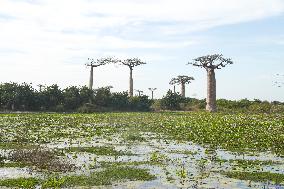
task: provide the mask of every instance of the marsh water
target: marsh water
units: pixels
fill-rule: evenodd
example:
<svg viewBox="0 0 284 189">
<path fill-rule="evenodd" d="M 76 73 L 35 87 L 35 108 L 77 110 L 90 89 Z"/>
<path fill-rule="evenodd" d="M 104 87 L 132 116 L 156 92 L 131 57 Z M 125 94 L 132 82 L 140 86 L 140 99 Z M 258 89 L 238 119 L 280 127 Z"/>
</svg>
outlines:
<svg viewBox="0 0 284 189">
<path fill-rule="evenodd" d="M 259 171 L 284 174 L 284 158 L 275 155 L 269 152 L 252 152 L 248 153 L 236 152 L 232 152 L 221 149 L 214 149 L 189 142 L 179 141 L 173 140 L 159 134 L 148 132 L 139 132 L 137 137 L 143 140 L 126 140 L 122 133 L 114 133 L 112 136 L 102 137 L 97 136 L 91 139 L 87 140 L 83 138 L 79 139 L 64 139 L 46 144 L 41 144 L 41 148 L 54 149 L 62 151 L 66 154 L 59 158 L 66 159 L 78 168 L 74 171 L 63 174 L 76 175 L 87 175 L 94 171 L 99 170 L 102 163 L 112 166 L 118 165 L 131 166 L 147 169 L 151 174 L 156 176 L 156 179 L 149 181 L 133 181 L 117 182 L 110 186 L 103 186 L 106 188 L 167 188 L 171 189 L 182 188 L 280 188 L 284 188 L 284 186 L 274 184 L 271 182 L 259 182 L 230 178 L 221 173 L 228 171 Z M 0 179 L 27 177 L 42 177 L 41 173 L 31 170 L 27 167 L 22 168 L 12 167 L 2 167 L 0 170 Z M 102 146 L 114 147 L 115 151 L 126 152 L 130 155 L 97 155 L 93 153 L 83 152 L 67 152 L 63 150 L 73 147 L 97 147 Z M 237 164 L 245 161 L 273 162 L 271 163 L 250 166 Z M 1 149 L 0 153 L 4 156 L 11 150 L 5 150 Z"/>
</svg>

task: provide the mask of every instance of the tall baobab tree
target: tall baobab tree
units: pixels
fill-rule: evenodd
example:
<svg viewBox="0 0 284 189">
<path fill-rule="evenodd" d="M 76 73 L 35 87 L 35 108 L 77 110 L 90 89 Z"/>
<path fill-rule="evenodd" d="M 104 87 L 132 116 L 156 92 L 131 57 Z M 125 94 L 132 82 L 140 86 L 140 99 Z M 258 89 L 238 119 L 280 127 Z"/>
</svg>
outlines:
<svg viewBox="0 0 284 189">
<path fill-rule="evenodd" d="M 151 91 L 151 95 L 152 101 L 154 98 L 154 91 L 158 89 L 156 88 L 147 88 Z"/>
<path fill-rule="evenodd" d="M 233 61 L 229 58 L 224 58 L 222 54 L 212 54 L 214 55 L 210 55 L 199 57 L 193 60 L 194 61 L 190 63 L 188 63 L 198 67 L 205 68 L 207 72 L 207 97 L 206 102 L 207 104 L 205 109 L 211 112 L 215 112 L 217 110 L 216 103 L 216 86 L 215 69 L 220 69 L 230 64 L 233 64 Z"/>
<path fill-rule="evenodd" d="M 146 63 L 137 58 L 129 58 L 131 59 L 126 59 L 121 62 L 123 65 L 128 66 L 130 70 L 129 85 L 129 96 L 132 97 L 133 95 L 133 77 L 132 75 L 134 66 L 135 67 L 143 64 L 147 64 Z"/>
<path fill-rule="evenodd" d="M 90 63 L 85 65 L 91 68 L 90 71 L 89 85 L 89 89 L 92 89 L 93 87 L 93 77 L 94 73 L 93 69 L 96 67 L 97 67 L 110 63 L 115 63 L 119 60 L 117 60 L 111 57 L 106 57 L 108 58 L 95 59 L 97 60 L 89 58 L 88 57 L 88 61 L 90 61 Z"/>
<path fill-rule="evenodd" d="M 187 76 L 183 75 L 181 75 L 177 76 L 178 77 L 172 79 L 169 84 L 173 85 L 178 84 L 182 85 L 181 86 L 181 93 L 182 97 L 185 97 L 185 84 L 187 84 L 191 83 L 192 79 L 193 80 L 195 79 L 192 77 Z"/>
</svg>

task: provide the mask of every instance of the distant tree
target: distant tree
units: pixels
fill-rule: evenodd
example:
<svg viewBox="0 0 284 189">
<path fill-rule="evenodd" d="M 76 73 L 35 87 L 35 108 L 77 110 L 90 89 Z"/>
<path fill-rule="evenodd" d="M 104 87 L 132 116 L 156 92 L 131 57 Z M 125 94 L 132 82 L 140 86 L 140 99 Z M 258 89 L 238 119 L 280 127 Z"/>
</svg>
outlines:
<svg viewBox="0 0 284 189">
<path fill-rule="evenodd" d="M 129 102 L 130 110 L 135 111 L 150 111 L 150 108 L 152 104 L 152 100 L 148 99 L 148 96 L 144 95 L 140 95 L 142 96 L 129 97 Z"/>
<path fill-rule="evenodd" d="M 145 64 L 146 64 L 146 63 L 137 58 L 129 58 L 131 59 L 126 59 L 121 62 L 124 65 L 128 67 L 130 71 L 129 84 L 129 96 L 132 97 L 133 95 L 133 75 L 132 77 L 133 68 L 140 65 Z"/>
<path fill-rule="evenodd" d="M 63 102 L 64 98 L 63 93 L 59 87 L 58 85 L 54 84 L 55 85 L 47 86 L 42 92 L 42 101 L 44 109 L 50 110 L 52 111 L 56 111 L 58 107 L 63 105 Z"/>
<path fill-rule="evenodd" d="M 207 72 L 207 97 L 206 102 L 207 100 L 206 110 L 211 111 L 209 112 L 214 112 L 217 110 L 216 103 L 216 84 L 215 73 L 215 69 L 220 69 L 230 64 L 233 64 L 232 60 L 228 58 L 223 58 L 223 55 L 219 54 L 213 54 L 215 55 L 210 55 L 199 57 L 193 60 L 193 62 L 188 64 L 192 64 L 194 66 L 205 68 Z"/>
<path fill-rule="evenodd" d="M 80 107 L 82 100 L 80 94 L 80 89 L 75 86 L 71 86 L 63 90 L 64 106 L 65 109 L 68 110 L 73 110 L 73 111 Z"/>
<path fill-rule="evenodd" d="M 158 89 L 156 88 L 148 88 L 151 92 L 151 98 L 153 101 L 154 97 L 154 91 Z"/>
<path fill-rule="evenodd" d="M 180 108 L 180 102 L 181 104 L 184 100 L 184 98 L 180 95 L 176 93 L 174 93 L 170 90 L 169 90 L 166 95 L 166 96 L 163 97 L 160 102 L 161 104 L 162 109 L 171 110 L 179 110 Z"/>
<path fill-rule="evenodd" d="M 195 79 L 192 77 L 187 76 L 183 75 L 182 76 L 181 75 L 177 76 L 178 77 L 172 79 L 170 82 L 171 85 L 180 84 L 181 86 L 181 93 L 182 97 L 185 97 L 185 84 L 187 84 L 191 83 L 192 79 L 193 80 Z"/>
<path fill-rule="evenodd" d="M 94 104 L 100 107 L 107 107 L 111 105 L 111 95 L 110 88 L 108 87 L 102 87 L 95 90 L 94 100 Z"/>
<path fill-rule="evenodd" d="M 11 110 L 33 110 L 35 107 L 35 91 L 31 85 L 26 83 L 19 84 L 15 83 L 5 83 L 0 85 L 0 101 L 1 107 L 2 109 Z"/>
<path fill-rule="evenodd" d="M 94 92 L 93 90 L 88 88 L 87 86 L 84 86 L 80 88 L 80 93 L 79 91 L 80 95 L 81 101 L 83 104 L 88 103 L 92 103 L 94 98 Z"/>
<path fill-rule="evenodd" d="M 143 91 L 141 90 L 134 90 L 138 93 L 138 97 L 139 96 L 143 95 Z"/>
<path fill-rule="evenodd" d="M 111 102 L 113 109 L 118 110 L 123 110 L 123 111 L 128 109 L 129 108 L 129 104 L 128 93 L 126 92 L 114 92 L 116 93 L 112 93 L 111 100 Z"/>
</svg>

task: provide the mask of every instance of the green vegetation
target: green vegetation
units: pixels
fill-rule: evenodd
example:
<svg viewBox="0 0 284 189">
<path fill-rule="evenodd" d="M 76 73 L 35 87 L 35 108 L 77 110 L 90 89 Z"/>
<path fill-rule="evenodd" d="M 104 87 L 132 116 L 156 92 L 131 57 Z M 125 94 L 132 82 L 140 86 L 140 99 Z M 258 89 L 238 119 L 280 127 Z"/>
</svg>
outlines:
<svg viewBox="0 0 284 189">
<path fill-rule="evenodd" d="M 277 184 L 283 183 L 284 181 L 284 175 L 282 174 L 266 172 L 221 172 L 222 174 L 227 176 L 228 177 L 243 180 L 248 180 L 252 181 L 261 182 L 271 181 Z"/>
<path fill-rule="evenodd" d="M 74 112 L 87 113 L 98 112 L 121 111 L 147 111 L 156 110 L 154 111 L 167 110 L 198 111 L 205 110 L 206 103 L 206 99 L 185 98 L 180 94 L 169 91 L 164 95 L 162 99 L 150 100 L 149 97 L 144 95 L 140 96 L 129 97 L 127 92 L 111 92 L 109 87 L 103 87 L 95 90 L 91 90 L 85 86 L 81 87 L 72 86 L 61 90 L 58 85 L 44 86 L 38 91 L 29 84 L 25 83 L 20 84 L 14 83 L 2 83 L 0 86 L 0 111 L 39 111 L 44 112 L 48 111 L 59 112 Z M 275 101 L 273 102 L 261 101 L 257 99 L 251 101 L 246 99 L 236 101 L 221 99 L 217 100 L 218 110 L 222 112 L 240 112 L 263 113 L 282 113 L 284 110 L 284 103 Z"/>
<path fill-rule="evenodd" d="M 111 93 L 109 87 L 105 87 L 94 90 L 89 89 L 85 86 L 81 87 L 72 86 L 61 90 L 58 85 L 44 86 L 38 91 L 29 84 L 25 83 L 20 84 L 14 83 L 4 83 L 0 85 L 0 110 L 5 111 L 40 111 L 69 112 L 78 112 L 85 113 L 109 111 L 149 111 L 152 101 L 146 96 L 128 97 L 127 92 L 123 92 Z"/>
<path fill-rule="evenodd" d="M 115 166 L 113 167 L 109 167 L 102 171 L 92 173 L 90 176 L 65 176 L 61 177 L 57 176 L 50 177 L 45 180 L 42 180 L 34 178 L 24 178 L 12 179 L 0 180 L 0 186 L 12 187 L 25 188 L 35 188 L 36 185 L 40 185 L 43 188 L 58 188 L 76 186 L 90 186 L 107 185 L 111 185 L 113 182 L 129 180 L 133 181 L 136 180 L 140 180 L 144 181 L 153 180 L 155 177 L 147 172 L 147 170 L 143 169 L 134 168 L 128 167 L 119 167 Z"/>
<path fill-rule="evenodd" d="M 39 179 L 33 178 L 19 178 L 15 179 L 12 179 L 0 180 L 0 186 L 13 187 L 21 188 L 25 188 L 29 189 L 32 188 L 36 188 L 34 187 L 40 183 Z"/>
<path fill-rule="evenodd" d="M 99 172 L 95 172 L 90 175 L 89 177 L 87 176 L 75 176 L 67 178 L 65 182 L 65 186 L 88 186 L 107 185 L 111 185 L 112 182 L 128 180 L 134 181 L 132 180 L 140 180 L 144 181 L 153 180 L 155 177 L 147 172 L 147 170 L 143 169 L 134 168 L 128 167 L 119 167 L 113 166 L 115 167 L 110 167 L 105 170 Z"/>
<path fill-rule="evenodd" d="M 254 181 L 256 177 L 265 178 L 260 174 L 269 174 L 266 180 L 281 182 L 281 175 L 274 173 L 261 173 L 257 175 L 253 171 L 273 170 L 275 172 L 280 172 L 277 166 L 282 167 L 284 163 L 282 159 L 284 152 L 284 114 L 271 114 L 259 113 L 255 114 L 233 113 L 216 113 L 212 114 L 205 112 L 161 112 L 127 113 L 118 113 L 73 114 L 41 113 L 0 114 L 0 144 L 1 148 L 0 165 L 1 169 L 11 169 L 24 167 L 33 173 L 39 173 L 44 176 L 26 180 L 21 178 L 0 180 L 0 186 L 27 188 L 32 188 L 36 185 L 46 188 L 57 188 L 79 186 L 109 185 L 115 182 L 123 182 L 127 180 L 151 180 L 156 176 L 163 177 L 163 182 L 167 180 L 175 184 L 189 182 L 193 179 L 197 180 L 206 177 L 210 177 L 211 172 L 220 172 L 224 175 L 241 180 L 246 179 Z M 261 155 L 260 151 L 270 155 L 273 159 L 266 161 L 262 161 L 256 156 Z M 230 160 L 226 161 L 227 158 L 220 156 L 220 151 L 230 154 Z M 74 171 L 83 172 L 88 174 L 74 175 Z M 249 156 L 254 160 L 245 160 Z M 148 171 L 157 174 L 152 176 Z"/>
</svg>

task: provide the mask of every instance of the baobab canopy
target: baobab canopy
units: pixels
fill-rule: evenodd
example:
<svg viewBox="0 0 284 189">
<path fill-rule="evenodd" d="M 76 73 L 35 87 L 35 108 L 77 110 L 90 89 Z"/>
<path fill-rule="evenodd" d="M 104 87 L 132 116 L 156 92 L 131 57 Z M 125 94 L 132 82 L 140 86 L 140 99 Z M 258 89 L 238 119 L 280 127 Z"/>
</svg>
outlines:
<svg viewBox="0 0 284 189">
<path fill-rule="evenodd" d="M 176 84 L 183 84 L 181 83 L 187 84 L 191 83 L 192 80 L 194 80 L 194 78 L 189 76 L 181 75 L 177 76 L 176 78 L 172 78 L 172 79 L 169 84 L 173 85 Z"/>
<path fill-rule="evenodd" d="M 192 64 L 193 66 L 202 67 L 208 69 L 206 68 L 217 69 L 222 69 L 220 68 L 224 67 L 229 64 L 233 64 L 232 60 L 229 58 L 224 58 L 222 54 L 214 54 L 212 55 L 202 56 L 192 60 L 194 61 L 190 63 L 187 64 Z"/>
<path fill-rule="evenodd" d="M 144 64 L 145 64 L 147 63 L 142 61 L 138 58 L 128 58 L 130 59 L 126 59 L 121 62 L 122 64 L 127 66 L 131 69 L 133 69 L 133 67 Z"/>
<path fill-rule="evenodd" d="M 189 76 L 181 75 L 177 76 L 177 77 L 172 79 L 169 84 L 173 85 L 178 84 L 182 85 L 181 86 L 181 94 L 184 98 L 185 96 L 185 84 L 187 84 L 191 83 L 192 80 L 194 80 L 194 78 Z"/>
</svg>

